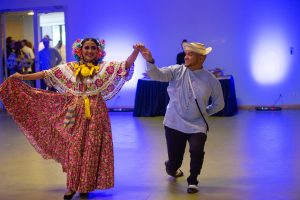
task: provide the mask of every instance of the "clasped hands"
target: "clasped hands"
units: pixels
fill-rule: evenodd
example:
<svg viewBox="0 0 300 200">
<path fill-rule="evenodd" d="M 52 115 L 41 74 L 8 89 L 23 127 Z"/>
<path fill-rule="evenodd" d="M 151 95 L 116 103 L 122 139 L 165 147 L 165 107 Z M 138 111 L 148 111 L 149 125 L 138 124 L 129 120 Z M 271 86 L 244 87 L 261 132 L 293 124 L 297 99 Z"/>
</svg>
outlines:
<svg viewBox="0 0 300 200">
<path fill-rule="evenodd" d="M 141 53 L 141 54 L 146 61 L 150 63 L 154 63 L 154 60 L 151 53 L 149 49 L 145 47 L 145 45 L 141 43 L 138 43 L 133 46 L 134 50 L 135 50 Z"/>
</svg>

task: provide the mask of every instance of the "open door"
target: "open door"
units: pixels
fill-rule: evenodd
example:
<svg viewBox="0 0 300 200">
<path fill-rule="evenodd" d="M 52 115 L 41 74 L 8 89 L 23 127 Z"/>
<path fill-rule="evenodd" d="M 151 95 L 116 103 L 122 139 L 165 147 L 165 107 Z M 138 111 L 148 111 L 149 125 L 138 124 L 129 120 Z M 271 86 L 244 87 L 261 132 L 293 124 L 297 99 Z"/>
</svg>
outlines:
<svg viewBox="0 0 300 200">
<path fill-rule="evenodd" d="M 6 56 L 6 42 L 5 37 L 6 39 L 5 32 L 5 15 L 2 13 L 0 13 L 0 61 L 1 59 L 0 67 L 0 84 L 4 81 L 7 76 L 6 61 L 6 59 L 4 59 Z"/>
<path fill-rule="evenodd" d="M 66 44 L 65 23 L 65 13 L 63 7 L 55 6 L 57 7 L 41 8 L 29 10 L 19 10 L 15 11 L 11 10 L 0 11 L 1 17 L 1 41 L 0 45 L 2 45 L 1 51 L 2 61 L 1 65 L 3 72 L 0 76 L 0 82 L 6 78 L 13 73 L 17 72 L 22 73 L 21 69 L 11 70 L 10 69 L 9 55 L 4 56 L 6 52 L 6 38 L 11 37 L 14 43 L 18 44 L 24 39 L 28 41 L 31 46 L 30 48 L 34 50 L 34 58 L 32 68 L 29 73 L 37 72 L 41 70 L 39 63 L 40 63 L 39 56 L 39 52 L 43 47 L 41 40 L 46 34 L 52 39 L 50 43 L 50 48 L 56 48 L 62 56 L 63 60 L 62 62 L 66 62 L 66 52 L 65 48 Z M 39 87 L 40 85 L 38 80 L 33 86 Z M 19 45 L 14 45 L 15 47 Z M 1 75 L 4 73 L 4 76 Z"/>
<path fill-rule="evenodd" d="M 42 40 L 45 36 L 49 37 L 51 39 L 50 42 L 50 48 L 55 48 L 60 54 L 62 58 L 62 62 L 59 64 L 65 63 L 66 61 L 66 42 L 65 19 L 65 13 L 64 11 L 54 10 L 51 9 L 51 11 L 43 10 L 37 10 L 35 13 L 34 22 L 35 20 L 35 32 L 37 37 L 35 37 L 35 52 L 36 56 L 35 71 L 39 71 L 43 70 L 42 66 L 40 66 L 41 61 L 39 56 L 39 52 L 43 50 L 44 46 Z M 40 81 L 37 81 L 37 87 L 40 88 Z"/>
<path fill-rule="evenodd" d="M 52 40 L 50 44 L 51 48 L 57 48 L 63 58 L 62 62 L 66 62 L 66 52 L 65 48 L 66 44 L 65 17 L 65 8 L 62 6 L 54 6 L 56 7 L 38 8 L 33 8 L 30 10 L 0 10 L 0 84 L 10 75 L 9 71 L 8 62 L 8 58 L 6 46 L 7 46 L 6 41 L 7 37 L 11 37 L 15 41 L 20 41 L 26 39 L 30 41 L 34 50 L 35 57 L 32 72 L 36 72 L 40 71 L 40 67 L 39 52 L 43 47 L 41 40 L 45 35 L 49 35 Z M 40 88 L 40 81 L 36 81 L 33 86 Z M 3 108 L 1 101 L 0 102 L 0 109 Z M 59 43 L 60 45 L 56 45 Z"/>
<path fill-rule="evenodd" d="M 6 47 L 5 40 L 5 16 L 4 14 L 0 12 L 0 85 L 5 79 L 6 76 L 7 78 L 6 61 L 5 59 L 4 59 L 6 55 L 6 50 L 5 45 Z M 0 113 L 3 109 L 4 111 L 4 107 L 1 101 L 0 102 Z"/>
</svg>

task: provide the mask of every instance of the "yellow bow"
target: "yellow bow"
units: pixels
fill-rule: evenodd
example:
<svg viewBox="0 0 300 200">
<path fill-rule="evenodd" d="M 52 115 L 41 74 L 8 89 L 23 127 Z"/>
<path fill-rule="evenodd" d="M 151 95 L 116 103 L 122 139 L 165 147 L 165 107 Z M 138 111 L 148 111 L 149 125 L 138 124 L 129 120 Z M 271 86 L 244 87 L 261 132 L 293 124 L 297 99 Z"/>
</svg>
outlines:
<svg viewBox="0 0 300 200">
<path fill-rule="evenodd" d="M 84 64 L 80 65 L 76 64 L 75 65 L 74 67 L 76 71 L 75 72 L 75 77 L 77 77 L 79 73 L 80 72 L 83 77 L 87 77 L 92 75 L 94 71 L 97 71 L 101 68 L 98 66 L 96 66 L 91 63 L 86 64 L 88 65 Z"/>
<path fill-rule="evenodd" d="M 92 75 L 95 69 L 96 72 L 98 72 L 100 68 L 101 67 L 93 65 L 92 63 L 89 63 L 87 64 L 89 68 L 90 66 L 90 75 Z"/>
</svg>

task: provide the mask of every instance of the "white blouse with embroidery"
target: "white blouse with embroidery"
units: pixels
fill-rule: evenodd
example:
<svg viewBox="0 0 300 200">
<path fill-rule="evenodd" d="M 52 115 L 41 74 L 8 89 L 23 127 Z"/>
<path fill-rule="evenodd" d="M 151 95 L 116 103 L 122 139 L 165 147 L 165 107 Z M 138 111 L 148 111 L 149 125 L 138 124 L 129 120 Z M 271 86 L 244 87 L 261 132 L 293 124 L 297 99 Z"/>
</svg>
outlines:
<svg viewBox="0 0 300 200">
<path fill-rule="evenodd" d="M 81 79 L 79 77 L 75 77 L 75 65 L 78 62 L 70 62 L 65 64 L 59 65 L 55 67 L 45 71 L 46 76 L 45 79 L 47 85 L 51 86 L 58 90 L 61 93 L 70 93 L 77 96 L 87 95 L 89 96 L 96 95 L 100 92 L 104 100 L 110 99 L 120 90 L 124 83 L 132 78 L 134 67 L 127 69 L 125 67 L 125 61 L 123 62 L 102 62 L 98 64 L 99 70 L 95 72 L 93 76 Z"/>
</svg>

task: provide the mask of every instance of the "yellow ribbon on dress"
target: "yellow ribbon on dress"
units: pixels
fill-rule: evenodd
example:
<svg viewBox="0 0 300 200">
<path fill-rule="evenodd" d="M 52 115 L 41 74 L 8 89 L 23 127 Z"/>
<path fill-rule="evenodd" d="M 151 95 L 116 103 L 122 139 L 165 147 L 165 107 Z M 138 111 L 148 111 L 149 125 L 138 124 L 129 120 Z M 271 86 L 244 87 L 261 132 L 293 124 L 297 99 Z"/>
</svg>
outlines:
<svg viewBox="0 0 300 200">
<path fill-rule="evenodd" d="M 83 77 L 85 77 L 92 76 L 94 71 L 99 71 L 100 67 L 98 66 L 96 66 L 91 63 L 86 63 L 88 64 L 83 64 L 81 65 L 75 64 L 74 69 L 76 70 L 75 73 L 75 77 L 77 77 L 79 73 L 80 72 Z M 85 115 L 86 119 L 90 119 L 91 117 L 90 106 L 90 102 L 88 96 L 84 95 L 83 97 L 84 99 L 85 111 Z"/>
<path fill-rule="evenodd" d="M 80 72 L 83 77 L 87 77 L 92 75 L 94 71 L 99 71 L 100 67 L 98 66 L 93 65 L 92 63 L 87 63 L 89 64 L 83 64 L 81 65 L 75 64 L 74 69 L 76 70 L 75 73 L 75 77 L 77 77 L 79 73 Z"/>
<path fill-rule="evenodd" d="M 85 111 L 85 115 L 86 119 L 90 119 L 91 117 L 90 106 L 90 102 L 88 96 L 84 96 Z"/>
</svg>

